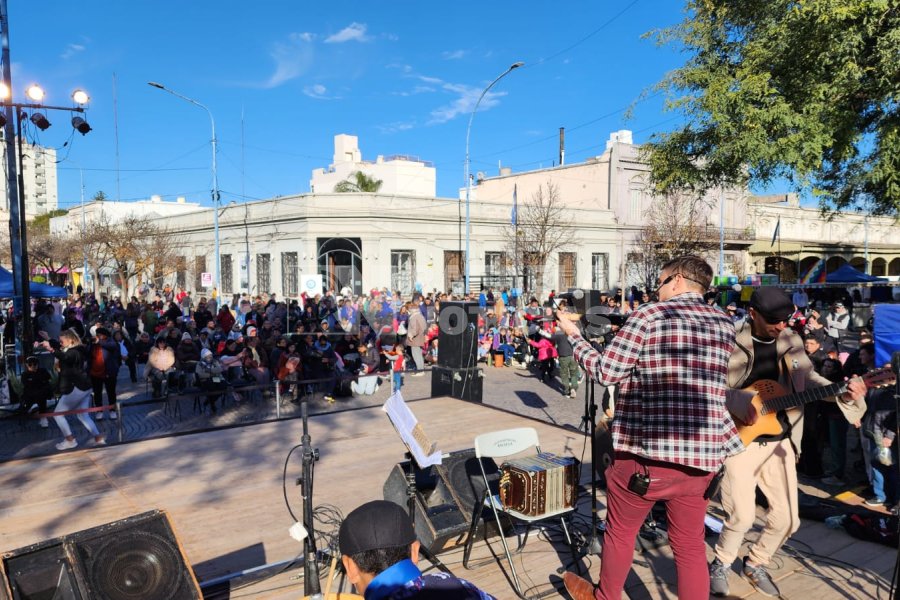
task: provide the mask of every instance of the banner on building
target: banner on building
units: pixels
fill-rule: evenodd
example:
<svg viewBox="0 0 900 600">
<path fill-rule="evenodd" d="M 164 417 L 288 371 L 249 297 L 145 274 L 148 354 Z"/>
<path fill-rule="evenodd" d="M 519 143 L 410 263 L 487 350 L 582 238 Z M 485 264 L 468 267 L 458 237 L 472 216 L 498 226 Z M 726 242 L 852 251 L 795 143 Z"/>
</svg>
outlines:
<svg viewBox="0 0 900 600">
<path fill-rule="evenodd" d="M 242 290 L 249 289 L 249 254 L 243 254 L 240 257 L 239 265 L 240 263 L 240 287 Z"/>
<path fill-rule="evenodd" d="M 211 288 L 213 285 L 213 274 L 209 272 L 201 272 L 201 286 L 204 288 Z"/>
</svg>

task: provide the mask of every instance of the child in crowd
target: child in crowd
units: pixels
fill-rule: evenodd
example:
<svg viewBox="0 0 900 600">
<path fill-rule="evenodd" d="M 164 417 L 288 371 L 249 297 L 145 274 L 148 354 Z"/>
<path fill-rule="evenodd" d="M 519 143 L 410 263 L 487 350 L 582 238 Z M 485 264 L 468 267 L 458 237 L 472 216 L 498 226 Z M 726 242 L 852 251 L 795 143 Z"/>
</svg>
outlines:
<svg viewBox="0 0 900 600">
<path fill-rule="evenodd" d="M 402 375 L 404 368 L 405 355 L 403 345 L 404 344 L 398 343 L 395 345 L 382 345 L 382 353 L 391 367 L 392 375 L 392 393 L 400 390 L 402 386 Z"/>
<path fill-rule="evenodd" d="M 52 396 L 51 375 L 47 370 L 40 367 L 37 357 L 29 356 L 26 360 L 26 369 L 23 373 L 21 380 L 23 385 L 22 406 L 27 408 L 29 414 L 39 413 L 43 414 L 47 412 L 47 402 Z M 42 428 L 48 428 L 47 417 L 41 417 L 39 423 Z"/>
<path fill-rule="evenodd" d="M 538 353 L 539 368 L 541 374 L 540 378 L 541 382 L 552 380 L 552 374 L 554 366 L 554 360 L 557 355 L 556 348 L 552 341 L 539 334 L 535 336 L 536 340 L 532 339 L 528 339 L 528 344 L 537 349 Z"/>
</svg>

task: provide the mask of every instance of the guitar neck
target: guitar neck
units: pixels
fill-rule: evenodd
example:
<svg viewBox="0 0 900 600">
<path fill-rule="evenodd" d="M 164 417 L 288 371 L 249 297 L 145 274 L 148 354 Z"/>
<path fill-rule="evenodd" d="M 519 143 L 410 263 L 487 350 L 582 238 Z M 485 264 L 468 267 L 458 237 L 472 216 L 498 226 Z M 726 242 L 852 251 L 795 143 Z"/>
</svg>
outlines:
<svg viewBox="0 0 900 600">
<path fill-rule="evenodd" d="M 792 394 L 770 399 L 763 402 L 762 414 L 774 413 L 779 411 L 803 406 L 804 404 L 843 394 L 847 389 L 847 382 L 839 382 L 823 387 L 815 388 Z"/>
</svg>

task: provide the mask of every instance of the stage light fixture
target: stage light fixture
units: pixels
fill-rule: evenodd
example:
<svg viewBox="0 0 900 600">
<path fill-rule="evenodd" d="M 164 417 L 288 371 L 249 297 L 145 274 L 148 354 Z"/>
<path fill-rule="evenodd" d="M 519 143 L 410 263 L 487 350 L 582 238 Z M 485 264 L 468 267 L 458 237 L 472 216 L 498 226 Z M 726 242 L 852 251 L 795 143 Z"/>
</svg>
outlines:
<svg viewBox="0 0 900 600">
<path fill-rule="evenodd" d="M 5 100 L 9 99 L 11 95 L 9 89 L 4 83 L 0 83 L 0 100 Z"/>
<path fill-rule="evenodd" d="M 30 119 L 33 124 L 43 131 L 49 128 L 51 124 L 45 115 L 39 112 L 36 112 L 31 115 Z"/>
<path fill-rule="evenodd" d="M 33 84 L 26 89 L 26 94 L 32 101 L 37 102 L 41 102 L 45 96 L 45 92 L 39 85 Z"/>
<path fill-rule="evenodd" d="M 73 128 L 83 135 L 85 135 L 93 129 L 89 125 L 82 117 L 76 116 L 72 118 L 72 124 Z"/>
<path fill-rule="evenodd" d="M 84 90 L 78 89 L 73 92 L 72 97 L 73 100 L 76 104 L 83 105 L 87 104 L 90 100 L 90 98 Z"/>
</svg>

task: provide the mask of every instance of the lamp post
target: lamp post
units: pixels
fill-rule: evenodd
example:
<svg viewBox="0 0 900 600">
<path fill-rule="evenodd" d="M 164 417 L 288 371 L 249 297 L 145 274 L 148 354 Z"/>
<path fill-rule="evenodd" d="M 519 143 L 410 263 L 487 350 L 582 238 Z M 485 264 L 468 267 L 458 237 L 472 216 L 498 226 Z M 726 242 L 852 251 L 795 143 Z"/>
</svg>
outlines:
<svg viewBox="0 0 900 600">
<path fill-rule="evenodd" d="M 217 140 L 215 130 L 215 123 L 213 115 L 209 108 L 203 104 L 195 100 L 174 91 L 157 82 L 148 82 L 148 85 L 160 89 L 201 108 L 207 112 L 211 123 L 212 137 L 211 143 L 212 147 L 212 188 L 211 193 L 214 211 L 214 236 L 215 240 L 214 261 L 214 288 L 218 294 L 220 291 L 220 248 L 219 225 L 219 200 L 220 196 L 217 179 Z"/>
<path fill-rule="evenodd" d="M 25 94 L 31 102 L 21 103 L 13 102 L 10 64 L 9 37 L 9 15 L 6 0 L 0 0 L 0 61 L 2 68 L 0 87 L 0 127 L 3 131 L 6 154 L 7 193 L 10 216 L 9 225 L 13 272 L 14 296 L 13 300 L 16 331 L 17 354 L 23 358 L 31 354 L 33 337 L 31 324 L 30 271 L 28 262 L 24 178 L 22 172 L 22 122 L 27 119 L 42 131 L 52 126 L 43 111 L 58 110 L 84 114 L 85 110 L 82 106 L 48 106 L 43 104 L 44 92 L 40 86 L 30 85 Z M 91 130 L 90 125 L 80 116 L 74 116 L 71 121 L 72 127 L 84 136 Z M 89 96 L 82 90 L 77 90 L 71 95 L 75 104 L 84 105 L 89 102 Z M 17 360 L 16 371 L 23 366 Z M 31 111 L 30 117 L 26 109 Z"/>
<path fill-rule="evenodd" d="M 466 235 L 465 248 L 464 296 L 469 293 L 470 275 L 470 194 L 471 189 L 469 144 L 471 129 L 474 117 L 481 102 L 490 89 L 501 79 L 514 70 L 524 65 L 521 61 L 513 64 L 505 71 L 497 77 L 483 90 L 476 103 L 471 113 L 467 128 L 466 137 L 465 170 L 466 191 L 465 202 L 465 230 Z"/>
</svg>

